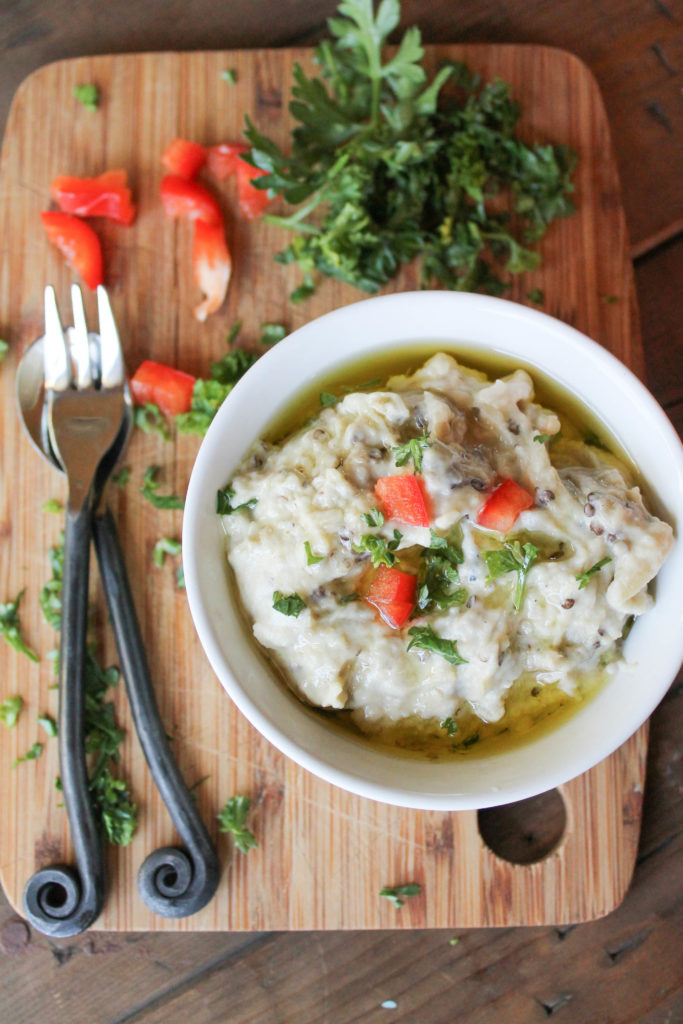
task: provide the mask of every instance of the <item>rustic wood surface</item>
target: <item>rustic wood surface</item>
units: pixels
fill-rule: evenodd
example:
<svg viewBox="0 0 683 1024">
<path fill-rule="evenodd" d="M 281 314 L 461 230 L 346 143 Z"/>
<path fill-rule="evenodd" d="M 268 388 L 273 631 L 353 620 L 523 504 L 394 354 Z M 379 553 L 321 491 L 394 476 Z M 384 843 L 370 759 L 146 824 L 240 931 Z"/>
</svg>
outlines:
<svg viewBox="0 0 683 1024">
<path fill-rule="evenodd" d="M 30 932 L 7 906 L 1 919 L 2 1020 L 127 1021 L 132 1020 L 343 1021 L 393 1019 L 409 1021 L 538 1021 L 560 1012 L 564 1021 L 683 1021 L 681 990 L 681 821 L 683 814 L 680 743 L 683 708 L 680 683 L 672 689 L 653 718 L 639 858 L 633 885 L 621 907 L 605 919 L 573 928 L 292 935 L 92 935 L 67 943 L 54 943 Z M 681 213 L 681 8 L 660 2 L 544 3 L 465 1 L 459 5 L 419 2 L 404 5 L 405 20 L 421 23 L 427 41 L 538 42 L 569 48 L 587 61 L 601 85 L 619 161 L 636 269 L 649 383 L 679 427 L 681 423 Z M 5 113 L 18 82 L 33 68 L 54 58 L 96 52 L 310 44 L 335 5 L 288 3 L 285 18 L 274 3 L 220 5 L 210 0 L 187 6 L 173 3 L 119 4 L 111 17 L 92 0 L 56 12 L 45 3 L 7 5 L 0 13 L 0 103 Z M 396 1009 L 380 1007 L 387 998 L 397 1003 Z"/>
</svg>

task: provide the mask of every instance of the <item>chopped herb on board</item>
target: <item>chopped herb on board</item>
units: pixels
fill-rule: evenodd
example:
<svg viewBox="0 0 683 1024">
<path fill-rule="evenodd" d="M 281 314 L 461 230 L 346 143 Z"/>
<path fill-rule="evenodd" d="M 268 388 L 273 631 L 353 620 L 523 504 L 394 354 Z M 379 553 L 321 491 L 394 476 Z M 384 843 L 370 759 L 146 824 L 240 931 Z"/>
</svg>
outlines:
<svg viewBox="0 0 683 1024">
<path fill-rule="evenodd" d="M 242 349 L 235 349 L 228 352 L 218 361 L 211 363 L 208 379 L 197 378 L 193 388 L 190 412 L 176 414 L 174 420 L 177 430 L 181 433 L 191 433 L 204 436 L 216 413 L 237 382 L 258 359 L 257 355 Z M 231 330 L 242 327 L 240 321 Z"/>
<path fill-rule="evenodd" d="M 457 735 L 458 730 L 458 726 L 454 719 L 450 716 L 443 720 L 440 724 L 441 728 L 445 730 L 449 736 Z"/>
<path fill-rule="evenodd" d="M 21 634 L 18 606 L 25 590 L 21 590 L 13 602 L 0 603 L 0 635 L 13 647 L 18 651 L 26 655 L 34 662 L 39 662 L 39 657 L 26 643 Z"/>
<path fill-rule="evenodd" d="M 156 404 L 150 402 L 143 405 L 135 405 L 133 411 L 134 425 L 146 433 L 157 433 L 166 441 L 171 440 L 171 433 L 164 417 L 159 408 Z"/>
<path fill-rule="evenodd" d="M 0 705 L 0 720 L 7 728 L 11 728 L 15 726 L 21 713 L 23 706 L 23 698 L 19 695 L 6 698 Z"/>
<path fill-rule="evenodd" d="M 281 592 L 276 590 L 273 594 L 273 608 L 282 614 L 297 618 L 306 607 L 306 603 L 297 592 L 289 595 L 285 595 Z"/>
<path fill-rule="evenodd" d="M 54 498 L 46 500 L 41 507 L 41 511 L 48 514 L 58 514 L 64 511 L 63 504 Z"/>
<path fill-rule="evenodd" d="M 422 889 L 421 885 L 417 883 L 412 883 L 394 887 L 384 886 L 379 893 L 380 896 L 389 900 L 396 909 L 400 909 L 404 904 L 405 899 L 417 896 L 421 893 Z"/>
<path fill-rule="evenodd" d="M 155 545 L 153 551 L 153 562 L 155 566 L 162 567 L 167 554 L 174 558 L 181 553 L 182 546 L 180 541 L 172 538 L 162 537 Z"/>
<path fill-rule="evenodd" d="M 538 288 L 533 288 L 527 295 L 528 300 L 534 303 L 539 305 L 543 304 L 544 300 L 544 293 L 542 289 Z"/>
<path fill-rule="evenodd" d="M 83 83 L 75 86 L 73 92 L 75 98 L 88 110 L 93 112 L 98 110 L 100 98 L 99 88 L 94 83 Z"/>
<path fill-rule="evenodd" d="M 232 834 L 237 849 L 246 854 L 249 850 L 258 846 L 258 842 L 250 829 L 246 827 L 246 820 L 251 804 L 249 797 L 237 795 L 230 798 L 226 803 L 217 816 L 221 832 Z"/>
<path fill-rule="evenodd" d="M 176 510 L 184 508 L 184 499 L 174 494 L 168 495 L 160 495 L 157 493 L 159 485 L 156 479 L 162 468 L 157 465 L 152 465 L 147 468 L 144 475 L 143 484 L 140 490 L 143 495 L 155 508 L 165 510 Z"/>
<path fill-rule="evenodd" d="M 584 572 L 576 574 L 575 578 L 579 584 L 579 589 L 585 588 L 588 584 L 593 576 L 599 572 L 603 567 L 612 561 L 611 557 L 607 556 L 597 562 Z"/>
<path fill-rule="evenodd" d="M 118 472 L 119 473 L 112 474 L 111 480 L 119 486 L 124 487 L 127 483 L 131 475 L 131 471 L 129 467 L 125 467 Z"/>
<path fill-rule="evenodd" d="M 456 641 L 449 640 L 438 636 L 431 625 L 422 627 L 416 626 L 411 628 L 407 631 L 412 638 L 407 648 L 408 652 L 415 647 L 437 654 L 453 665 L 467 664 L 467 660 L 459 655 Z"/>
<path fill-rule="evenodd" d="M 18 757 L 13 761 L 12 766 L 13 768 L 22 763 L 35 760 L 42 754 L 44 747 L 43 743 L 39 742 L 35 742 L 29 750 L 25 754 Z"/>
<path fill-rule="evenodd" d="M 49 737 L 52 738 L 56 737 L 58 732 L 55 720 L 49 715 L 45 714 L 38 717 L 38 723 L 44 730 Z"/>
<path fill-rule="evenodd" d="M 283 149 L 247 120 L 246 135 L 252 148 L 246 159 L 267 173 L 253 182 L 255 187 L 279 193 L 292 209 L 286 216 L 266 215 L 266 220 L 293 231 L 293 240 L 277 258 L 284 263 L 298 263 L 305 282 L 291 297 L 294 302 L 313 291 L 315 271 L 374 293 L 415 257 L 420 261 L 420 283 L 425 287 L 437 282 L 448 288 L 499 294 L 507 287 L 507 275 L 538 267 L 541 254 L 527 246 L 541 239 L 553 219 L 570 215 L 575 210 L 570 197 L 575 155 L 567 146 L 544 143 L 528 145 L 515 133 L 520 110 L 507 85 L 498 79 L 485 84 L 461 62 L 446 62 L 428 82 L 419 28 L 410 26 L 390 53 L 383 48 L 399 25 L 402 12 L 398 0 L 384 0 L 375 8 L 370 0 L 345 0 L 328 24 L 330 35 L 314 50 L 318 73 L 311 77 L 295 63 L 290 110 L 295 122 L 289 146 Z"/>
<path fill-rule="evenodd" d="M 392 449 L 395 455 L 395 466 L 400 467 L 405 466 L 411 458 L 415 469 L 417 473 L 422 473 L 422 459 L 424 449 L 431 447 L 432 443 L 427 434 L 425 434 L 419 437 L 410 439 L 407 443 L 397 446 Z"/>
<path fill-rule="evenodd" d="M 286 337 L 287 331 L 284 325 L 275 323 L 265 323 L 261 325 L 261 344 L 265 346 L 271 346 L 282 340 Z"/>
<path fill-rule="evenodd" d="M 229 83 L 230 84 L 235 84 L 237 81 L 237 74 L 235 68 L 225 69 L 220 72 L 220 78 Z"/>
</svg>

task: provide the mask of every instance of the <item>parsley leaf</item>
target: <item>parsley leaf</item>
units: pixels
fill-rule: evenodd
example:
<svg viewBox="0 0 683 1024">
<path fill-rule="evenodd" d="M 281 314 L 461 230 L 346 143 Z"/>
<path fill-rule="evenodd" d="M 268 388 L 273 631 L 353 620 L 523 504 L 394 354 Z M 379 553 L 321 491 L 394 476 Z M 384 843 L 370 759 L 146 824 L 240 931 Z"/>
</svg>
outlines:
<svg viewBox="0 0 683 1024">
<path fill-rule="evenodd" d="M 541 305 L 544 301 L 544 293 L 542 289 L 539 288 L 535 288 L 528 292 L 527 297 L 533 303 Z"/>
<path fill-rule="evenodd" d="M 241 510 L 252 509 L 258 502 L 258 498 L 252 498 L 245 502 L 236 506 L 232 506 L 231 502 L 235 494 L 234 490 L 227 484 L 225 487 L 217 491 L 216 502 L 216 513 L 219 515 L 230 515 Z"/>
<path fill-rule="evenodd" d="M 431 625 L 422 627 L 418 626 L 410 628 L 408 632 L 413 638 L 408 645 L 407 650 L 418 648 L 437 654 L 453 665 L 467 664 L 467 660 L 459 655 L 456 642 L 438 636 Z"/>
<path fill-rule="evenodd" d="M 585 588 L 588 584 L 593 576 L 600 571 L 601 568 L 612 561 L 611 557 L 607 556 L 597 562 L 584 572 L 576 574 L 575 578 L 579 583 L 579 589 Z"/>
<path fill-rule="evenodd" d="M 111 480 L 119 486 L 124 487 L 127 483 L 130 477 L 131 471 L 129 467 L 124 467 L 117 473 L 111 475 Z"/>
<path fill-rule="evenodd" d="M 44 746 L 42 742 L 35 742 L 29 750 L 23 755 L 18 757 L 13 761 L 12 766 L 14 769 L 18 764 L 38 759 L 42 753 Z"/>
<path fill-rule="evenodd" d="M 407 443 L 396 447 L 392 449 L 395 454 L 395 466 L 400 467 L 405 465 L 411 458 L 416 472 L 422 473 L 422 460 L 423 450 L 431 446 L 432 442 L 429 440 L 428 433 L 419 437 L 410 439 Z"/>
<path fill-rule="evenodd" d="M 92 83 L 80 84 L 75 86 L 73 92 L 74 96 L 86 109 L 94 112 L 98 109 L 100 97 L 99 91 L 96 85 Z"/>
<path fill-rule="evenodd" d="M 46 499 L 41 508 L 41 511 L 48 514 L 57 514 L 63 512 L 63 505 L 56 498 Z"/>
<path fill-rule="evenodd" d="M 7 698 L 0 705 L 0 720 L 6 727 L 11 728 L 15 726 L 21 713 L 23 706 L 23 698 L 19 695 Z"/>
<path fill-rule="evenodd" d="M 261 325 L 261 344 L 265 346 L 271 346 L 282 340 L 287 334 L 287 330 L 284 325 L 275 323 L 265 323 Z"/>
<path fill-rule="evenodd" d="M 23 589 L 12 602 L 0 603 L 0 637 L 4 637 L 7 642 L 18 651 L 25 654 L 34 662 L 39 662 L 39 657 L 26 643 L 21 635 L 19 615 L 18 610 L 20 601 L 24 591 Z"/>
<path fill-rule="evenodd" d="M 382 512 L 375 507 L 373 507 L 370 511 L 361 515 L 361 517 L 364 523 L 369 526 L 379 528 L 383 526 L 385 518 Z"/>
<path fill-rule="evenodd" d="M 449 716 L 440 723 L 441 728 L 445 730 L 449 736 L 457 735 L 458 730 L 458 726 L 454 719 Z"/>
<path fill-rule="evenodd" d="M 326 556 L 317 556 L 313 554 L 310 543 L 309 541 L 305 541 L 304 544 L 307 560 L 307 565 L 311 565 L 316 564 L 324 560 Z"/>
<path fill-rule="evenodd" d="M 545 433 L 541 433 L 534 436 L 533 441 L 540 444 L 544 444 L 552 439 L 555 436 L 550 434 Z"/>
<path fill-rule="evenodd" d="M 38 724 L 42 726 L 48 737 L 53 738 L 58 735 L 57 725 L 54 719 L 46 714 L 38 716 Z"/>
<path fill-rule="evenodd" d="M 319 396 L 321 408 L 332 408 L 338 403 L 339 399 L 334 395 L 328 392 L 321 392 Z"/>
<path fill-rule="evenodd" d="M 151 402 L 143 405 L 135 405 L 133 411 L 134 425 L 147 433 L 158 433 L 165 441 L 169 441 L 171 438 L 170 430 L 163 415 L 157 405 Z"/>
<path fill-rule="evenodd" d="M 140 490 L 144 497 L 157 509 L 174 510 L 184 508 L 184 499 L 174 494 L 168 495 L 159 495 L 157 492 L 159 485 L 156 478 L 161 468 L 155 464 L 147 468 L 144 475 L 143 484 Z"/>
<path fill-rule="evenodd" d="M 258 842 L 251 831 L 246 826 L 246 820 L 251 804 L 249 797 L 237 795 L 230 798 L 226 803 L 217 816 L 220 831 L 232 834 L 236 847 L 243 853 L 248 853 L 250 849 L 258 846 Z"/>
<path fill-rule="evenodd" d="M 517 572 L 517 578 L 513 600 L 513 606 L 516 612 L 521 608 L 527 576 L 538 555 L 538 549 L 534 544 L 527 542 L 522 546 L 519 541 L 505 542 L 504 548 L 495 549 L 482 552 L 482 556 L 486 562 L 488 570 L 488 583 L 502 575 L 511 572 Z"/>
<path fill-rule="evenodd" d="M 235 68 L 225 69 L 220 72 L 220 78 L 229 83 L 230 84 L 235 84 L 237 81 L 237 74 Z"/>
<path fill-rule="evenodd" d="M 366 534 L 361 536 L 359 545 L 353 544 L 353 550 L 358 553 L 366 551 L 370 553 L 373 566 L 377 567 L 382 564 L 390 567 L 394 565 L 396 561 L 395 551 L 398 547 L 403 535 L 395 528 L 393 534 L 393 539 L 389 540 L 374 534 Z"/>
<path fill-rule="evenodd" d="M 396 909 L 400 909 L 404 904 L 404 899 L 419 895 L 423 889 L 419 883 L 412 883 L 394 887 L 384 886 L 379 893 L 380 896 L 389 900 Z"/>
<path fill-rule="evenodd" d="M 306 603 L 297 592 L 289 595 L 285 595 L 281 592 L 277 590 L 273 592 L 273 608 L 277 611 L 285 615 L 297 618 L 306 607 Z"/>
<path fill-rule="evenodd" d="M 464 587 L 456 586 L 459 582 L 458 566 L 465 560 L 462 550 L 462 527 L 458 522 L 449 532 L 447 537 L 440 536 L 431 528 L 431 544 L 421 552 L 421 563 L 418 575 L 417 606 L 421 611 L 427 611 L 435 605 L 442 609 L 455 605 L 463 604 L 467 600 L 468 592 Z"/>
<path fill-rule="evenodd" d="M 153 562 L 155 566 L 162 567 L 167 554 L 174 557 L 181 553 L 182 546 L 180 541 L 172 538 L 162 537 L 157 542 L 153 550 Z"/>
</svg>

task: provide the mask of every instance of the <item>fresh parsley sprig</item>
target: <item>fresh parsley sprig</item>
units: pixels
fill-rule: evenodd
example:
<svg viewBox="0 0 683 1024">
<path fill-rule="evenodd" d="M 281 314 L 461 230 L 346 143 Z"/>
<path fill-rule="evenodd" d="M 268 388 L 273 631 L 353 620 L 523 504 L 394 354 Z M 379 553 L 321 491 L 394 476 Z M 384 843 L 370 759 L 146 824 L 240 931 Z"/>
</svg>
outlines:
<svg viewBox="0 0 683 1024">
<path fill-rule="evenodd" d="M 437 654 L 453 665 L 467 664 L 467 660 L 461 657 L 457 649 L 457 642 L 438 636 L 431 625 L 411 627 L 408 631 L 409 635 L 413 638 L 408 645 L 407 650 L 418 648 Z"/>
<path fill-rule="evenodd" d="M 306 603 L 298 593 L 294 593 L 286 595 L 276 589 L 273 594 L 273 609 L 284 615 L 297 618 L 306 607 Z"/>
<path fill-rule="evenodd" d="M 506 542 L 503 548 L 489 550 L 481 553 L 486 562 L 488 570 L 487 582 L 491 582 L 504 574 L 511 572 L 517 572 L 517 577 L 513 600 L 513 606 L 516 612 L 521 609 L 527 576 L 538 555 L 538 548 L 530 542 L 525 542 L 523 546 L 518 541 Z"/>
<path fill-rule="evenodd" d="M 246 827 L 246 820 L 251 804 L 250 800 L 247 796 L 235 795 L 228 800 L 217 816 L 221 832 L 232 834 L 237 849 L 246 854 L 249 850 L 258 846 L 258 842 L 250 829 Z"/>
<path fill-rule="evenodd" d="M 429 547 L 422 550 L 420 569 L 418 575 L 417 606 L 421 611 L 428 611 L 435 605 L 441 609 L 464 603 L 469 595 L 465 587 L 459 586 L 459 573 L 458 566 L 464 562 L 462 547 L 462 528 L 458 522 L 451 529 L 446 537 L 439 536 L 432 528 L 430 532 L 431 538 Z"/>
<path fill-rule="evenodd" d="M 403 535 L 395 528 L 392 539 L 387 539 L 375 534 L 365 534 L 361 536 L 359 544 L 353 544 L 353 550 L 358 553 L 368 552 L 371 557 L 373 566 L 377 567 L 383 564 L 389 567 L 393 566 L 396 561 L 395 552 L 399 545 Z"/>
<path fill-rule="evenodd" d="M 427 433 L 412 439 L 402 445 L 393 447 L 392 451 L 395 453 L 395 466 L 400 467 L 406 465 L 409 460 L 412 460 L 416 473 L 422 473 L 422 463 L 423 451 L 427 448 L 431 447 L 432 443 Z"/>
<path fill-rule="evenodd" d="M 579 589 L 585 588 L 588 584 L 593 576 L 599 572 L 603 567 L 612 561 L 611 556 L 607 556 L 597 562 L 584 572 L 576 574 L 575 578 L 579 584 Z"/>
</svg>

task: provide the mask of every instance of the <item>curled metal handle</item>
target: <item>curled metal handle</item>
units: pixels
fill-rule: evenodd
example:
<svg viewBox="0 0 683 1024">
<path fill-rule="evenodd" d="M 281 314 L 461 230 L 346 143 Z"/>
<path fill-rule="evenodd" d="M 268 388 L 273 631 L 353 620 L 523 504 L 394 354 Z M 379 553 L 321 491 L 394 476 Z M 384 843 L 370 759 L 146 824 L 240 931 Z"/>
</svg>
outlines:
<svg viewBox="0 0 683 1024">
<path fill-rule="evenodd" d="M 73 936 L 87 929 L 98 916 L 104 903 L 106 884 L 102 842 L 91 800 L 84 743 L 85 671 L 88 595 L 88 580 L 91 509 L 87 504 L 77 511 L 67 507 L 65 527 L 59 678 L 58 740 L 61 781 L 78 870 L 67 866 L 55 865 L 37 871 L 26 884 L 23 895 L 26 917 L 40 932 L 57 937 Z"/>
<path fill-rule="evenodd" d="M 155 782 L 185 849 L 169 847 L 156 850 L 145 859 L 138 872 L 138 887 L 144 903 L 156 913 L 166 917 L 183 917 L 198 912 L 214 896 L 220 877 L 220 866 L 216 852 L 170 749 L 159 713 L 115 522 L 108 509 L 94 517 L 93 533 L 100 571 L 135 726 L 146 759 Z"/>
</svg>

